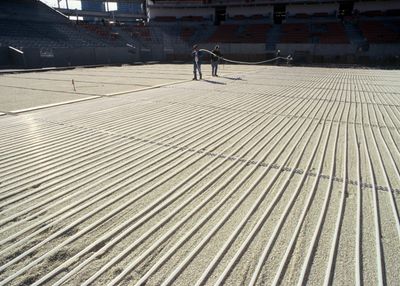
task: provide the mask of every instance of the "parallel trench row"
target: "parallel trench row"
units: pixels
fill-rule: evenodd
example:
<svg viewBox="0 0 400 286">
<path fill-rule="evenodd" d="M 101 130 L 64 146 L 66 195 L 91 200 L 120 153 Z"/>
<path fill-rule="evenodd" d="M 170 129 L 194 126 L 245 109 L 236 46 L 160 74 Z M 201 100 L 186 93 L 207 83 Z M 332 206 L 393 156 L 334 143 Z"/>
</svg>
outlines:
<svg viewBox="0 0 400 286">
<path fill-rule="evenodd" d="M 399 221 L 400 181 L 400 87 L 394 80 L 398 72 L 380 71 L 265 67 L 253 72 L 241 72 L 237 80 L 224 79 L 225 86 L 191 82 L 110 98 L 106 98 L 14 116 L 7 115 L 0 117 L 0 274 L 0 285 L 129 285 L 287 285 L 298 284 L 395 285 L 399 280 L 400 226 Z"/>
</svg>

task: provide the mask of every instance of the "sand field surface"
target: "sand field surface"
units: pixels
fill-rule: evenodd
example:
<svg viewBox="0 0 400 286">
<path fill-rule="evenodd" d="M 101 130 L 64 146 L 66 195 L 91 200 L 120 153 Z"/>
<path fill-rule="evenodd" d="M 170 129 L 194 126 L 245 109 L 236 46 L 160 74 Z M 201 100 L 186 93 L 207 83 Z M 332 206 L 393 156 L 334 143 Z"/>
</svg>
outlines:
<svg viewBox="0 0 400 286">
<path fill-rule="evenodd" d="M 220 66 L 219 77 L 210 77 L 210 66 L 203 64 L 203 81 L 192 81 L 192 65 L 151 65 L 112 67 L 6 74 L 0 76 L 0 285 L 370 285 L 399 285 L 400 274 L 400 71 L 382 70 L 236 65 Z"/>
</svg>

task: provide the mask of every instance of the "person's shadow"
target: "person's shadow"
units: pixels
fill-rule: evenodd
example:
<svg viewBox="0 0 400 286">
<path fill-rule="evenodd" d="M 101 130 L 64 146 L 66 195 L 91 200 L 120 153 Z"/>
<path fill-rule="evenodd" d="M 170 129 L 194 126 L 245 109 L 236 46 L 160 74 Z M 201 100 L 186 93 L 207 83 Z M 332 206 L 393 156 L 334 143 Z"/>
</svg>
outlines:
<svg viewBox="0 0 400 286">
<path fill-rule="evenodd" d="M 223 76 L 222 78 L 228 79 L 231 80 L 237 80 L 244 81 L 242 78 L 238 77 L 233 77 Z"/>
<path fill-rule="evenodd" d="M 227 84 L 225 83 L 216 81 L 204 79 L 202 81 L 214 84 L 225 85 Z"/>
</svg>

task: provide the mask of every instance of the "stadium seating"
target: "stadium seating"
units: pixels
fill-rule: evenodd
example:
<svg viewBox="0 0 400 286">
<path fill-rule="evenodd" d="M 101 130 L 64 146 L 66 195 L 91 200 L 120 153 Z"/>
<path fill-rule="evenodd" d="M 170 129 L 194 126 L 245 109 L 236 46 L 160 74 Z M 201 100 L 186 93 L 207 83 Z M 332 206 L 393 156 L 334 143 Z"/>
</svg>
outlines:
<svg viewBox="0 0 400 286">
<path fill-rule="evenodd" d="M 224 25 L 220 25 L 217 29 L 208 40 L 208 42 L 228 43 L 232 43 L 236 41 L 237 41 L 237 34 L 240 26 L 239 25 L 225 24 Z"/>
<path fill-rule="evenodd" d="M 299 23 L 297 24 L 282 24 L 281 35 L 280 41 L 283 43 L 309 43 L 311 40 L 311 36 L 310 29 L 308 24 L 303 24 Z"/>
<path fill-rule="evenodd" d="M 343 24 L 336 22 L 329 22 L 327 23 L 319 24 L 315 24 L 315 26 L 323 27 L 322 28 L 326 30 L 323 32 L 317 33 L 313 33 L 314 36 L 318 36 L 319 40 L 318 42 L 324 44 L 345 44 L 349 43 Z"/>
<path fill-rule="evenodd" d="M 274 51 L 277 44 L 347 44 L 351 44 L 357 47 L 369 44 L 388 44 L 400 42 L 400 10 L 393 0 L 389 6 L 369 1 L 355 3 L 353 13 L 344 15 L 339 8 L 340 4 L 335 2 L 311 4 L 304 5 L 293 2 L 285 4 L 286 11 L 282 15 L 281 24 L 274 24 L 274 6 L 270 4 L 258 3 L 254 5 L 253 1 L 239 0 L 221 0 L 228 5 L 225 12 L 226 18 L 216 19 L 215 9 L 220 2 L 212 0 L 157 0 L 149 3 L 157 8 L 150 14 L 155 16 L 147 21 L 128 21 L 120 23 L 110 16 L 100 21 L 94 17 L 80 21 L 71 21 L 60 13 L 39 1 L 31 0 L 1 0 L 0 5 L 0 46 L 11 46 L 19 49 L 30 48 L 50 49 L 55 48 L 106 47 L 127 47 L 134 46 L 145 50 L 170 51 L 189 49 L 193 43 L 265 44 L 265 51 Z M 180 5 L 187 5 L 191 9 L 181 9 Z M 273 3 L 285 2 L 277 0 Z M 258 48 L 264 49 L 260 44 Z"/>
<path fill-rule="evenodd" d="M 229 24 L 225 24 L 218 27 L 208 40 L 208 42 L 219 43 L 266 43 L 268 30 L 272 27 L 268 24 L 249 24 L 237 25 Z"/>
<path fill-rule="evenodd" d="M 205 18 L 201 16 L 184 16 L 180 19 L 183 21 L 194 21 L 198 22 L 205 21 Z"/>
<path fill-rule="evenodd" d="M 9 19 L 18 20 L 26 20 L 37 21 L 40 19 L 41 22 L 58 22 L 62 21 L 66 22 L 69 21 L 65 18 L 60 18 L 60 14 L 54 10 L 50 9 L 40 1 L 24 0 L 12 1 L 14 0 L 0 0 L 0 10 L 1 12 L 0 17 Z"/>
<path fill-rule="evenodd" d="M 386 11 L 385 14 L 387 16 L 400 16 L 400 9 L 390 9 Z"/>
<path fill-rule="evenodd" d="M 185 27 L 181 29 L 180 36 L 181 39 L 187 42 L 194 36 L 196 29 L 193 27 Z"/>
<path fill-rule="evenodd" d="M 77 23 L 78 27 L 82 27 L 87 30 L 96 34 L 100 39 L 104 41 L 109 45 L 116 46 L 123 45 L 123 43 L 118 41 L 119 39 L 119 33 L 113 30 L 113 26 L 106 24 L 92 24 L 86 23 L 82 22 L 84 23 Z"/>
<path fill-rule="evenodd" d="M 400 33 L 399 28 L 400 21 L 395 21 L 386 23 L 382 21 L 362 21 L 359 23 L 359 27 L 367 41 L 371 43 L 400 43 Z M 396 28 L 394 28 L 397 27 L 397 31 Z"/>
<path fill-rule="evenodd" d="M 155 4 L 161 4 L 159 3 L 166 4 L 164 3 L 171 4 L 177 4 L 175 5 L 184 4 L 193 4 L 206 3 L 209 1 L 205 0 L 153 0 L 151 1 Z"/>
<path fill-rule="evenodd" d="M 20 49 L 29 48 L 61 48 L 94 47 L 119 46 L 124 44 L 118 41 L 118 35 L 111 30 L 111 28 L 103 25 L 92 25 L 80 22 L 76 24 L 49 7 L 40 2 L 24 0 L 18 1 L 11 1 L 5 0 L 0 2 L 0 8 L 2 12 L 0 19 L 0 44 L 3 46 L 12 46 Z"/>
<path fill-rule="evenodd" d="M 266 43 L 268 30 L 272 27 L 268 24 L 250 24 L 244 26 L 238 36 L 237 41 L 237 42 L 246 43 Z"/>
<path fill-rule="evenodd" d="M 151 29 L 146 26 L 140 25 L 135 25 L 131 26 L 128 26 L 124 28 L 125 31 L 131 34 L 132 38 L 140 39 L 141 40 L 145 42 L 151 42 L 152 40 L 152 38 L 150 30 Z"/>
<path fill-rule="evenodd" d="M 172 16 L 158 16 L 154 18 L 154 21 L 159 22 L 175 22 L 177 20 L 176 17 Z"/>
<path fill-rule="evenodd" d="M 4 46 L 12 46 L 20 49 L 27 48 L 36 48 L 41 47 L 58 48 L 100 46 L 106 46 L 107 44 L 96 36 L 93 36 L 78 28 L 69 23 L 52 23 L 50 26 L 48 23 L 13 20 L 0 20 L 0 30 L 1 28 L 0 43 Z"/>
</svg>

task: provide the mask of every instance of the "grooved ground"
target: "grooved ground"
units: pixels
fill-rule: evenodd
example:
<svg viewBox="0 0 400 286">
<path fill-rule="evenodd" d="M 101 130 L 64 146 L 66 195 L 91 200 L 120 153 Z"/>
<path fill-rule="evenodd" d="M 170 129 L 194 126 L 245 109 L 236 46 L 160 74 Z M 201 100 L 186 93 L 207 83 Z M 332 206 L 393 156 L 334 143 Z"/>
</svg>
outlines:
<svg viewBox="0 0 400 286">
<path fill-rule="evenodd" d="M 230 65 L 220 66 L 220 77 L 210 77 L 210 66 L 203 64 L 203 81 L 190 81 L 192 65 L 161 65 L 118 67 L 4 75 L 0 76 L 0 273 L 0 285 L 135 285 L 170 285 L 231 285 L 320 284 L 355 285 L 384 283 L 395 286 L 399 280 L 400 227 L 399 220 L 400 188 L 400 71 Z M 72 78 L 78 91 L 73 92 Z"/>
</svg>

